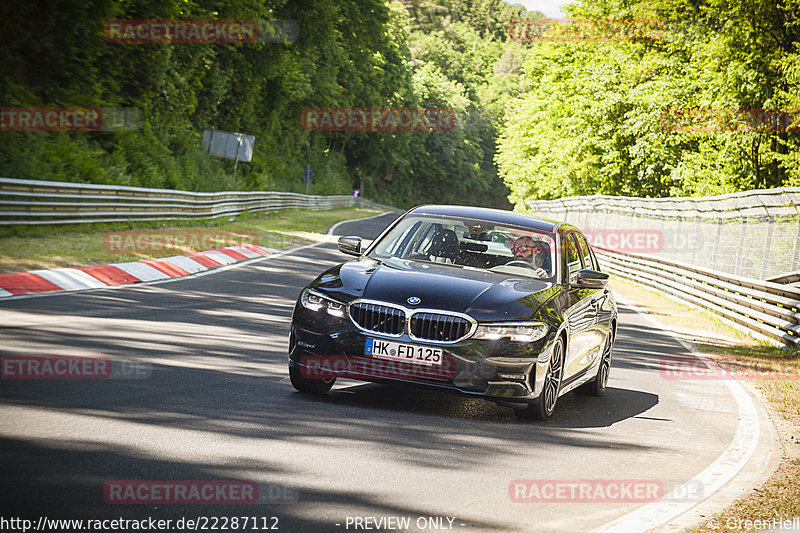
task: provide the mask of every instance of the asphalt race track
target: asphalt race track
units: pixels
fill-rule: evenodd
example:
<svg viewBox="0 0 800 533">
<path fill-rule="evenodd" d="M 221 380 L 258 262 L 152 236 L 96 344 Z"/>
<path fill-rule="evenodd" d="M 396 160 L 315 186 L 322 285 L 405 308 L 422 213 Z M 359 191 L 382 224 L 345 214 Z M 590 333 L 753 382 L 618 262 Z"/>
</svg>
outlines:
<svg viewBox="0 0 800 533">
<path fill-rule="evenodd" d="M 326 267 L 347 259 L 329 242 L 205 275 L 161 284 L 0 302 L 0 355 L 61 355 L 104 356 L 146 372 L 128 379 L 0 380 L 0 498 L 3 517 L 104 519 L 129 518 L 276 517 L 279 532 L 356 531 L 354 517 L 410 517 L 413 530 L 436 525 L 464 531 L 592 531 L 643 508 L 643 502 L 551 501 L 544 503 L 514 503 L 508 489 L 513 480 L 657 480 L 668 490 L 697 478 L 726 452 L 747 467 L 724 466 L 720 492 L 705 484 L 703 498 L 731 499 L 772 465 L 771 430 L 760 407 L 723 380 L 668 380 L 658 366 L 663 357 L 694 357 L 681 344 L 626 305 L 620 305 L 620 326 L 607 396 L 598 399 L 570 394 L 560 399 L 554 419 L 546 423 L 518 420 L 512 410 L 483 400 L 447 393 L 339 380 L 329 396 L 317 398 L 296 394 L 288 379 L 286 357 L 290 314 L 300 289 Z M 104 484 L 114 480 L 232 480 L 250 480 L 284 491 L 270 504 L 108 504 L 104 498 Z M 340 225 L 335 232 L 373 238 L 394 214 Z"/>
</svg>

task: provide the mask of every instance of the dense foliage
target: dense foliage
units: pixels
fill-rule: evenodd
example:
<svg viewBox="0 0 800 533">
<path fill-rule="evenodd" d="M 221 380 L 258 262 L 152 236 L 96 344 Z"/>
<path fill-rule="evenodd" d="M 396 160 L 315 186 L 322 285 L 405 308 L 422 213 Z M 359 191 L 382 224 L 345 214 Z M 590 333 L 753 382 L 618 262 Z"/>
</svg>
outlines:
<svg viewBox="0 0 800 533">
<path fill-rule="evenodd" d="M 715 193 L 800 183 L 798 132 L 670 132 L 663 128 L 663 109 L 682 107 L 800 109 L 800 57 L 797 52 L 799 0 L 588 0 L 570 7 L 573 16 L 607 19 L 656 19 L 666 21 L 664 38 L 643 42 L 619 40 L 522 43 L 509 39 L 509 20 L 534 15 L 500 0 L 361 0 L 4 0 L 0 5 L 0 107 L 130 107 L 143 110 L 143 127 L 131 132 L 0 132 L 0 176 L 198 190 L 254 189 L 304 191 L 300 173 L 308 162 L 315 172 L 314 194 L 345 194 L 360 186 L 367 197 L 404 207 L 423 202 L 464 203 L 508 207 L 508 198 L 520 209 L 526 199 L 597 193 L 654 196 Z M 118 44 L 103 39 L 103 22 L 115 19 L 243 19 L 296 21 L 301 31 L 295 42 L 235 44 Z M 457 111 L 457 126 L 453 131 L 335 132 L 308 131 L 301 126 L 302 109 L 323 107 L 445 107 Z M 235 182 L 232 161 L 206 155 L 200 137 L 206 127 L 256 136 L 253 162 L 239 164 Z"/>
<path fill-rule="evenodd" d="M 638 196 L 703 195 L 786 185 L 800 185 L 800 136 L 797 115 L 773 113 L 794 120 L 794 131 L 772 131 L 768 128 L 748 128 L 743 114 L 735 122 L 737 128 L 719 126 L 732 110 L 756 109 L 797 111 L 800 105 L 800 57 L 797 46 L 800 35 L 800 3 L 794 0 L 650 0 L 634 2 L 587 0 L 581 5 L 570 6 L 572 16 L 602 20 L 657 20 L 662 31 L 656 39 L 612 39 L 530 43 L 525 53 L 524 80 L 530 90 L 508 103 L 508 128 L 502 133 L 496 158 L 502 175 L 512 189 L 512 202 L 521 207 L 526 199 L 600 193 Z M 696 131 L 673 131 L 664 120 L 671 110 L 688 109 L 697 117 L 720 119 L 705 126 L 696 120 L 683 123 L 697 126 Z M 696 110 L 718 110 L 704 115 Z"/>
<path fill-rule="evenodd" d="M 311 191 L 318 194 L 347 194 L 362 183 L 367 197 L 402 206 L 431 201 L 507 206 L 508 189 L 498 177 L 493 157 L 502 110 L 496 103 L 506 90 L 494 67 L 503 58 L 508 20 L 525 12 L 496 0 L 466 2 L 385 2 L 381 0 L 126 0 L 52 1 L 6 0 L 0 4 L 0 33 L 4 60 L 0 72 L 0 102 L 3 107 L 131 107 L 143 110 L 144 127 L 132 132 L 0 132 L 0 176 L 202 190 L 255 189 L 304 191 L 300 173 L 307 162 L 316 173 Z M 123 44 L 104 41 L 103 21 L 119 19 L 210 19 L 296 20 L 301 32 L 296 42 L 233 44 Z M 459 112 L 459 126 L 453 131 L 421 132 L 310 132 L 301 127 L 301 112 L 306 107 L 447 107 Z M 253 162 L 239 164 L 234 184 L 232 161 L 210 157 L 202 150 L 201 137 L 204 127 L 256 136 Z"/>
</svg>

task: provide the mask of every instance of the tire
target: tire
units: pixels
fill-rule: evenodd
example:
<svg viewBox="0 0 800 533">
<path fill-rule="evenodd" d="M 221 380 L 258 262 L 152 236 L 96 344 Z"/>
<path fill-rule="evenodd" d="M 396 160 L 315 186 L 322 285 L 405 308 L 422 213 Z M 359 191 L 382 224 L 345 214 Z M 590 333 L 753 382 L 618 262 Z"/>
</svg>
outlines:
<svg viewBox="0 0 800 533">
<path fill-rule="evenodd" d="M 328 392 L 336 381 L 336 377 L 333 377 L 325 379 L 309 379 L 302 376 L 298 366 L 289 364 L 289 373 L 291 382 L 295 389 L 301 393 L 314 394 L 324 394 Z"/>
<path fill-rule="evenodd" d="M 525 409 L 517 410 L 517 415 L 526 418 L 530 418 L 543 421 L 549 420 L 555 410 L 562 382 L 564 360 L 565 356 L 563 339 L 559 337 L 554 345 L 552 354 L 548 366 L 544 384 L 541 392 L 538 398 Z"/>
<path fill-rule="evenodd" d="M 606 341 L 604 345 L 602 358 L 598 368 L 597 374 L 594 380 L 581 386 L 575 391 L 582 394 L 600 397 L 604 395 L 607 385 L 611 366 L 614 338 L 614 332 L 613 327 L 609 331 Z"/>
</svg>

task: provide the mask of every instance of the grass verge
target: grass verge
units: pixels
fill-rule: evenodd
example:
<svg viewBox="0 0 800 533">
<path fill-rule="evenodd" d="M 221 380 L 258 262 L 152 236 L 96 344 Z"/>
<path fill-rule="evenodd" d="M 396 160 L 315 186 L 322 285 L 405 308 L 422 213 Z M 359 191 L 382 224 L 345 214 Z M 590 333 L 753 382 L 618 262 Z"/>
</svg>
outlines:
<svg viewBox="0 0 800 533">
<path fill-rule="evenodd" d="M 262 213 L 244 214 L 233 220 L 194 221 L 187 223 L 93 225 L 86 227 L 24 229 L 17 234 L 5 234 L 0 241 L 0 273 L 123 262 L 185 254 L 227 246 L 251 243 L 271 248 L 284 249 L 321 240 L 330 226 L 340 221 L 374 215 L 380 211 L 363 208 L 338 208 L 322 211 L 291 209 Z"/>
<path fill-rule="evenodd" d="M 800 354 L 795 350 L 779 347 L 757 340 L 722 321 L 709 312 L 678 303 L 657 292 L 618 278 L 612 278 L 612 290 L 672 329 L 706 355 L 720 362 L 721 366 L 753 386 L 769 412 L 780 438 L 784 453 L 779 469 L 764 484 L 713 517 L 707 517 L 706 523 L 694 529 L 693 533 L 718 533 L 722 531 L 745 531 L 758 529 L 756 520 L 768 521 L 777 518 L 787 520 L 800 515 L 800 439 Z"/>
</svg>

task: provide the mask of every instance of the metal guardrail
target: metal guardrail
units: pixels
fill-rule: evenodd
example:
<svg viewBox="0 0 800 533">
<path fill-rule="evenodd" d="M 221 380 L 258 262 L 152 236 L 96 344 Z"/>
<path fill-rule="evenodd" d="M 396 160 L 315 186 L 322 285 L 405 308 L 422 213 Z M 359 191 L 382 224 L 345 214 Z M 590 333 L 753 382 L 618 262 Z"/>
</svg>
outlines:
<svg viewBox="0 0 800 533">
<path fill-rule="evenodd" d="M 572 223 L 591 235 L 615 235 L 656 234 L 662 247 L 647 253 L 594 243 L 604 265 L 612 273 L 669 294 L 674 297 L 709 310 L 748 329 L 790 345 L 800 347 L 800 285 L 796 284 L 800 279 L 800 187 L 741 192 L 709 197 L 644 198 L 597 195 L 527 202 L 534 214 Z"/>
<path fill-rule="evenodd" d="M 791 285 L 742 277 L 653 256 L 617 253 L 607 250 L 598 250 L 600 262 L 605 270 L 616 275 L 669 294 L 679 299 L 709 310 L 744 327 L 800 349 L 800 287 Z"/>
<path fill-rule="evenodd" d="M 233 216 L 246 212 L 268 211 L 288 208 L 329 209 L 334 207 L 359 206 L 396 211 L 397 209 L 352 196 L 317 196 L 283 192 L 235 192 L 202 193 L 173 190 L 0 178 L 0 225 L 65 224 L 206 218 Z M 601 260 L 609 272 L 668 293 L 680 299 L 707 309 L 748 328 L 791 345 L 800 347 L 800 287 L 788 284 L 796 279 L 794 274 L 781 276 L 774 281 L 764 281 L 723 272 L 662 257 L 605 251 L 600 251 Z M 586 197 L 554 201 L 566 206 L 586 208 L 587 201 Z M 798 196 L 790 198 L 793 206 L 800 204 L 800 189 L 790 191 Z M 634 202 L 661 203 L 661 199 L 626 199 Z M 784 216 L 792 214 L 774 201 L 771 208 L 777 208 Z M 594 201 L 609 203 L 609 197 L 590 197 Z M 544 209 L 540 202 L 531 202 L 532 207 L 537 204 L 539 214 Z M 743 193 L 737 193 L 737 198 L 748 197 Z M 566 211 L 558 218 L 567 220 Z M 800 248 L 796 238 L 795 247 Z"/>
<path fill-rule="evenodd" d="M 527 202 L 534 214 L 571 223 L 588 232 L 624 232 L 634 230 L 654 231 L 662 235 L 663 249 L 648 251 L 661 257 L 746 277 L 766 279 L 800 271 L 800 187 L 741 192 L 709 197 L 638 198 L 601 195 L 573 197 Z"/>
<path fill-rule="evenodd" d="M 360 197 L 354 199 L 356 200 L 357 207 L 364 207 L 373 209 L 380 210 L 388 211 L 401 214 L 405 212 L 405 210 L 399 208 L 378 203 L 371 200 Z"/>
<path fill-rule="evenodd" d="M 391 210 L 396 210 L 361 198 L 349 196 L 318 196 L 284 192 L 242 192 L 238 191 L 207 193 L 174 190 L 0 178 L 0 225 L 78 224 L 82 223 L 163 220 L 210 219 L 227 216 L 234 216 L 247 212 L 257 212 L 291 208 L 300 208 L 320 210 L 338 207 L 360 206 Z"/>
<path fill-rule="evenodd" d="M 800 213 L 800 187 L 783 188 L 746 191 L 706 197 L 682 197 L 648 198 L 601 195 L 568 197 L 552 200 L 540 200 L 526 202 L 535 211 L 541 210 L 562 213 L 562 218 L 568 218 L 569 213 L 593 211 L 613 212 L 630 216 L 669 220 L 685 220 L 703 219 L 715 221 L 722 219 L 764 218 L 788 216 L 797 217 Z"/>
</svg>

